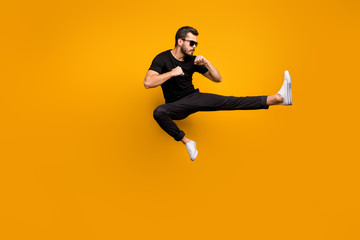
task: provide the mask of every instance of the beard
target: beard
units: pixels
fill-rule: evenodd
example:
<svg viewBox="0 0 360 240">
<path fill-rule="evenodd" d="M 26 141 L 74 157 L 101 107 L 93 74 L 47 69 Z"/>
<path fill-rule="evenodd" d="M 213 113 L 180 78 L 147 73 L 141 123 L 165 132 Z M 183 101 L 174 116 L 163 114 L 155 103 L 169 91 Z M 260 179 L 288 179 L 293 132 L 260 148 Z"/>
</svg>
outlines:
<svg viewBox="0 0 360 240">
<path fill-rule="evenodd" d="M 192 56 L 193 54 L 193 52 L 190 53 L 186 52 L 186 49 L 183 45 L 181 48 L 181 52 L 186 56 Z"/>
</svg>

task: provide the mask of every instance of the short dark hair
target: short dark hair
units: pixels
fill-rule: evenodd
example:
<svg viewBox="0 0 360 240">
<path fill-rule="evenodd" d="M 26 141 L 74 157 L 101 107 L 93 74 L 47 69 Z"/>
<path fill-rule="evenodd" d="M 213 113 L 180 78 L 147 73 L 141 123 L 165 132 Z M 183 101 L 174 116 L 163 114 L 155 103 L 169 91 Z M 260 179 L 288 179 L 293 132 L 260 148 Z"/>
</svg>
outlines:
<svg viewBox="0 0 360 240">
<path fill-rule="evenodd" d="M 200 35 L 199 34 L 198 32 L 195 28 L 188 26 L 183 26 L 185 27 L 181 27 L 177 32 L 175 38 L 175 46 L 177 46 L 177 41 L 179 38 L 184 39 L 189 32 L 196 36 Z"/>
</svg>

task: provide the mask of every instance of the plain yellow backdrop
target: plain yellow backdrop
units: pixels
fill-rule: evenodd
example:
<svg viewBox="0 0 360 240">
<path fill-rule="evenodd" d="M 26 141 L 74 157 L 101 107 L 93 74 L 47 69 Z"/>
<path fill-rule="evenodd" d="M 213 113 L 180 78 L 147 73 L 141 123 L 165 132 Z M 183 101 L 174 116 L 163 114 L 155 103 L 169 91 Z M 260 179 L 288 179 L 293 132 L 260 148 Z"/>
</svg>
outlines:
<svg viewBox="0 0 360 240">
<path fill-rule="evenodd" d="M 155 1 L 2 1 L 0 13 L 1 26 L 0 41 L 0 98 L 1 102 L 0 135 L 0 239 L 312 239 L 360 239 L 359 152 L 359 62 L 360 22 L 358 1 Z M 282 85 L 284 70 L 289 70 L 293 81 L 293 107 L 274 106 L 268 110 L 244 111 L 199 112 L 177 122 L 190 138 L 198 143 L 199 156 L 191 163 L 185 147 L 163 132 L 152 117 L 153 109 L 164 102 L 160 88 L 146 90 L 143 85 L 144 75 L 157 54 L 174 46 L 176 29 L 189 24 L 199 30 L 197 55 L 204 55 L 220 72 L 224 81 L 217 85 L 198 74 L 194 74 L 194 86 L 204 92 L 238 96 L 267 95 L 276 93 Z"/>
</svg>

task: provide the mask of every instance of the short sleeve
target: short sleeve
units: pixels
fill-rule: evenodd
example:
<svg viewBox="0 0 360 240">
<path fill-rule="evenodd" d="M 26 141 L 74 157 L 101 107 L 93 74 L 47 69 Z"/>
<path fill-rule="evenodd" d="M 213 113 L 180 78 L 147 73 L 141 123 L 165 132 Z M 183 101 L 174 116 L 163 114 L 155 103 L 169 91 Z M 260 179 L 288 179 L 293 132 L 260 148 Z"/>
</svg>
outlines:
<svg viewBox="0 0 360 240">
<path fill-rule="evenodd" d="M 162 55 L 157 55 L 153 60 L 151 65 L 149 69 L 150 70 L 152 70 L 158 72 L 160 74 L 162 74 L 162 70 L 164 66 L 164 62 L 162 57 L 160 56 Z"/>
<path fill-rule="evenodd" d="M 201 65 L 195 65 L 195 71 L 200 73 L 203 74 L 207 72 L 208 70 L 205 66 Z"/>
</svg>

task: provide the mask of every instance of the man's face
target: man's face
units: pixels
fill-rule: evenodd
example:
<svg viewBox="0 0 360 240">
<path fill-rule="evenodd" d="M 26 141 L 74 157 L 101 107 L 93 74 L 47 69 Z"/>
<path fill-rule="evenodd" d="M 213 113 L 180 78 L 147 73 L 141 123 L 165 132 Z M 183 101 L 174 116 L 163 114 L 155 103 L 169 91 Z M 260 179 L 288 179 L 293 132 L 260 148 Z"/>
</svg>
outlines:
<svg viewBox="0 0 360 240">
<path fill-rule="evenodd" d="M 193 41 L 197 42 L 197 36 L 193 35 L 192 33 L 188 33 L 185 38 L 186 39 L 182 41 L 181 50 L 185 55 L 186 56 L 192 56 L 195 50 L 196 46 L 196 45 L 191 46 L 191 41 Z"/>
</svg>

